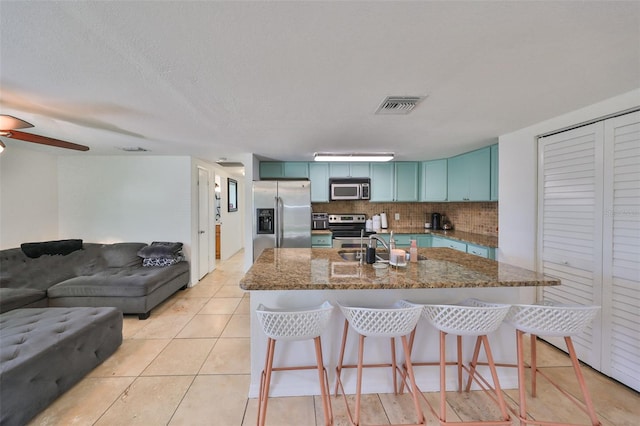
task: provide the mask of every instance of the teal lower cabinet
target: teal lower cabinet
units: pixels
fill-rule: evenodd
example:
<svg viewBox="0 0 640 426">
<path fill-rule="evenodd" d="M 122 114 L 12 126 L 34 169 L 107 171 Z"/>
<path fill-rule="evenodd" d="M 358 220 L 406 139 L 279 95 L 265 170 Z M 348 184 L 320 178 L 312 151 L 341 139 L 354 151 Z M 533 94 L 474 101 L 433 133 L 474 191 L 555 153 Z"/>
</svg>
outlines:
<svg viewBox="0 0 640 426">
<path fill-rule="evenodd" d="M 396 245 L 396 247 L 400 248 L 409 247 L 412 239 L 416 239 L 410 234 L 394 234 L 394 238 Z"/>
<path fill-rule="evenodd" d="M 462 242 L 457 240 L 453 240 L 448 238 L 434 235 L 432 238 L 432 247 L 446 247 L 471 254 L 490 259 L 495 260 L 495 248 L 477 245 L 475 244 Z"/>
<path fill-rule="evenodd" d="M 432 247 L 442 247 L 451 248 L 463 252 L 467 252 L 467 245 L 466 243 L 438 236 L 432 236 Z"/>
<path fill-rule="evenodd" d="M 477 245 L 468 243 L 467 246 L 467 253 L 495 260 L 495 248 L 482 246 Z"/>
<path fill-rule="evenodd" d="M 312 248 L 332 248 L 332 235 L 330 234 L 324 234 L 320 235 L 312 235 L 311 238 L 311 244 Z"/>
<path fill-rule="evenodd" d="M 495 248 L 478 245 L 431 234 L 394 234 L 394 238 L 397 248 L 405 249 L 409 248 L 412 240 L 416 240 L 418 247 L 426 248 L 433 247 L 435 248 L 440 247 L 451 248 L 463 252 L 486 258 L 495 260 Z M 380 237 L 388 244 L 390 238 L 390 234 L 387 233 L 383 234 L 376 234 Z"/>
<path fill-rule="evenodd" d="M 432 235 L 402 234 L 394 234 L 394 238 L 397 248 L 409 248 L 412 240 L 416 240 L 418 247 L 422 247 L 426 248 L 431 247 L 431 241 Z M 389 241 L 389 234 L 379 234 L 388 244 Z"/>
<path fill-rule="evenodd" d="M 430 235 L 416 235 L 415 238 L 417 241 L 417 246 L 420 247 L 426 247 L 424 248 L 432 247 L 432 236 Z"/>
</svg>

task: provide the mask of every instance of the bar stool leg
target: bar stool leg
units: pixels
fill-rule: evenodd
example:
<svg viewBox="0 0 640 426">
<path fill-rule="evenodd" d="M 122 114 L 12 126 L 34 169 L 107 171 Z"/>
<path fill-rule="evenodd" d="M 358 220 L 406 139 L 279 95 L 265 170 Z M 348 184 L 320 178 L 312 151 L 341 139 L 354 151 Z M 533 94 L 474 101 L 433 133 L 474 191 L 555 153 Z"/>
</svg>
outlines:
<svg viewBox="0 0 640 426">
<path fill-rule="evenodd" d="M 531 376 L 531 388 L 532 386 L 531 392 L 533 397 L 537 397 L 537 375 L 538 371 L 537 366 L 537 336 L 531 333 L 530 338 L 530 347 L 531 361 L 530 359 L 532 375 Z"/>
<path fill-rule="evenodd" d="M 596 426 L 601 424 L 598 419 L 596 415 L 592 400 L 584 379 L 576 353 L 570 336 L 566 336 L 565 340 L 576 377 L 582 391 L 583 396 L 585 400 L 585 405 L 591 421 L 592 425 Z"/>
<path fill-rule="evenodd" d="M 258 414 L 257 425 L 262 426 L 265 424 L 268 399 L 271 376 L 272 371 L 274 354 L 276 341 L 268 337 L 267 352 L 264 371 L 262 373 L 258 405 Z"/>
<path fill-rule="evenodd" d="M 340 379 L 343 362 L 345 352 L 347 336 L 349 325 L 348 321 L 345 319 L 343 331 L 341 347 L 338 364 L 337 363 L 336 370 L 337 378 Z M 338 394 L 338 387 L 341 380 L 336 380 L 334 394 L 337 398 Z"/>
<path fill-rule="evenodd" d="M 394 395 L 398 395 L 397 376 L 396 374 L 397 370 L 396 356 L 395 347 L 395 338 L 390 338 L 391 354 L 392 363 L 393 379 L 392 377 L 393 383 Z"/>
<path fill-rule="evenodd" d="M 363 358 L 365 335 L 359 335 L 359 348 L 358 359 L 357 374 L 356 397 L 355 419 L 354 424 L 356 425 L 360 425 L 360 417 L 361 395 L 362 376 L 363 370 Z"/>
<path fill-rule="evenodd" d="M 526 424 L 525 420 L 527 416 L 526 409 L 526 391 L 525 372 L 524 359 L 523 338 L 525 333 L 520 330 L 516 329 L 517 362 L 519 397 L 519 410 L 520 424 Z M 535 371 L 532 365 L 532 378 L 535 374 Z"/>
<path fill-rule="evenodd" d="M 333 424 L 331 404 L 328 392 L 329 385 L 328 384 L 328 379 L 326 371 L 324 367 L 322 352 L 321 341 L 320 336 L 314 338 L 319 379 L 321 394 L 323 405 L 323 412 L 326 426 Z"/>
<path fill-rule="evenodd" d="M 425 418 L 419 402 L 419 390 L 417 386 L 414 373 L 410 355 L 411 355 L 411 349 L 409 344 L 407 341 L 406 336 L 402 336 L 401 338 L 405 355 L 405 359 L 407 372 L 409 376 L 411 387 L 412 385 L 412 394 L 414 405 L 415 410 L 418 418 L 418 424 L 425 424 Z M 395 370 L 394 375 L 395 377 Z"/>
<path fill-rule="evenodd" d="M 491 349 L 486 335 L 480 336 L 480 337 L 484 346 L 485 351 L 489 365 L 495 389 L 503 420 L 509 420 L 509 416 L 499 382 L 498 376 Z"/>
<path fill-rule="evenodd" d="M 446 422 L 446 356 L 445 358 L 446 333 L 440 330 L 440 397 L 440 418 L 441 422 Z"/>
</svg>

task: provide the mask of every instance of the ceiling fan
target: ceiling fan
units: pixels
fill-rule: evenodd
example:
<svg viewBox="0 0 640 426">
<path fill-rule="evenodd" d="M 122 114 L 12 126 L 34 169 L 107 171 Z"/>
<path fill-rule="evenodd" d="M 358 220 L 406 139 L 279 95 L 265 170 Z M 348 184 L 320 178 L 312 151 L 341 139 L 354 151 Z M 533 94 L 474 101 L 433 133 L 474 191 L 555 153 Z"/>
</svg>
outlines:
<svg viewBox="0 0 640 426">
<path fill-rule="evenodd" d="M 16 130 L 19 129 L 34 127 L 33 125 L 25 121 L 10 115 L 4 115 L 0 114 L 0 136 L 16 139 L 28 142 L 69 149 L 83 151 L 88 151 L 90 147 L 83 145 L 77 144 L 57 139 Z M 0 141 L 0 151 L 4 148 L 4 144 Z"/>
</svg>

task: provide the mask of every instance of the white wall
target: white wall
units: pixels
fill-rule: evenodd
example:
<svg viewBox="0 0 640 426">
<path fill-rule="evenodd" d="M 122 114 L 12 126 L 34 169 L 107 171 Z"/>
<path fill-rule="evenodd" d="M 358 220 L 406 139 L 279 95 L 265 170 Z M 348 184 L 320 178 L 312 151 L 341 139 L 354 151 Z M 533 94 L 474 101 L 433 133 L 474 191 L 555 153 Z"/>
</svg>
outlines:
<svg viewBox="0 0 640 426">
<path fill-rule="evenodd" d="M 537 231 L 537 136 L 640 106 L 640 88 L 624 94 L 499 137 L 499 247 L 498 260 L 530 269 L 536 269 Z"/>
<path fill-rule="evenodd" d="M 244 270 L 245 272 L 249 270 L 253 263 L 253 204 L 252 188 L 254 180 L 259 180 L 259 163 L 253 154 L 247 154 L 243 157 L 242 161 L 245 167 L 244 192 L 244 205 L 247 207 L 244 212 L 245 231 L 244 238 L 245 243 L 244 262 Z"/>
<path fill-rule="evenodd" d="M 23 149 L 10 145 L 0 156 L 0 249 L 18 247 L 22 242 L 52 240 L 58 239 L 58 215 L 57 156 L 46 153 Z"/>
<path fill-rule="evenodd" d="M 192 237 L 191 232 L 191 158 L 187 157 L 136 156 L 135 157 L 111 156 L 59 157 L 59 238 L 81 238 L 89 242 L 108 242 L 135 241 L 149 243 L 153 241 L 183 241 L 185 255 L 191 260 Z"/>
</svg>

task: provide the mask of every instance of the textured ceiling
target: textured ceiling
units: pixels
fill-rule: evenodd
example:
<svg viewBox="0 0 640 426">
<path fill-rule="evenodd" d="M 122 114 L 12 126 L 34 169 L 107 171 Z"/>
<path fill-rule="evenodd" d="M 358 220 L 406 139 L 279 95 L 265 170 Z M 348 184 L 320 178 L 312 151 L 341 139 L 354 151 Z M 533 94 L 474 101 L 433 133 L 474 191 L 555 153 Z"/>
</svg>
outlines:
<svg viewBox="0 0 640 426">
<path fill-rule="evenodd" d="M 494 142 L 498 136 L 640 87 L 640 2 L 462 2 L 235 2 L 189 1 L 19 2 L 0 0 L 0 113 L 15 115 L 35 125 L 28 131 L 91 146 L 91 154 L 138 155 L 119 151 L 117 147 L 142 147 L 163 155 L 190 155 L 214 162 L 222 156 L 233 162 L 244 152 L 279 160 L 311 160 L 314 151 L 395 151 L 398 160 L 434 159 L 453 155 Z M 428 96 L 410 115 L 377 115 L 373 113 L 387 95 Z M 27 143 L 3 138 L 8 147 Z"/>
</svg>

